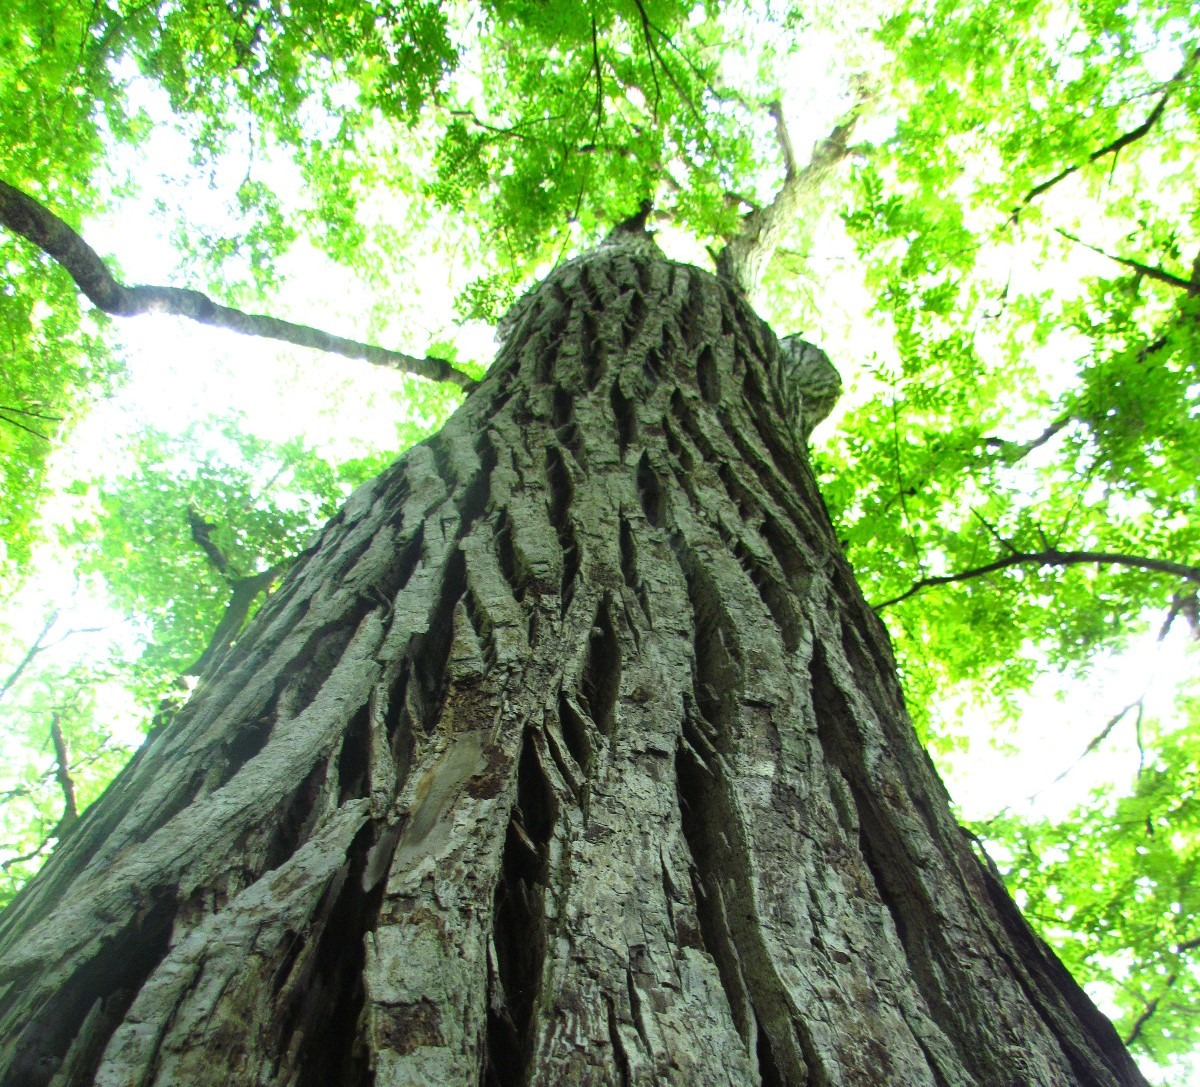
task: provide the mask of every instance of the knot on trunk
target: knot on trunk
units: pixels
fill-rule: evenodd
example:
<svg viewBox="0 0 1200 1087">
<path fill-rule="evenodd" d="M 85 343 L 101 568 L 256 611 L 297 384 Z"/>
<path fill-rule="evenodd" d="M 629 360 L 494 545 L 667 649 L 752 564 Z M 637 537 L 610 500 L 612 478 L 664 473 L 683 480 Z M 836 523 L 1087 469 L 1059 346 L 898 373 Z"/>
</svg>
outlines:
<svg viewBox="0 0 1200 1087">
<path fill-rule="evenodd" d="M 824 351 L 797 335 L 781 338 L 776 378 L 786 416 L 806 445 L 813 429 L 831 413 L 843 390 L 840 375 Z"/>
</svg>

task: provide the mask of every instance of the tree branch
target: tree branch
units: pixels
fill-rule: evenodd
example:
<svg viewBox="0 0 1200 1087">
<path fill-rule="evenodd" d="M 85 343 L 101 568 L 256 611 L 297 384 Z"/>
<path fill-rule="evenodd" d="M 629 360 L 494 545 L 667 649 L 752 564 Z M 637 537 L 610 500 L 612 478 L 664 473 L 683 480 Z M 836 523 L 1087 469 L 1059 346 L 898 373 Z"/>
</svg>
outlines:
<svg viewBox="0 0 1200 1087">
<path fill-rule="evenodd" d="M 874 606 L 876 612 L 906 600 L 929 587 L 972 580 L 1016 565 L 1058 566 L 1062 567 L 1084 564 L 1117 565 L 1177 576 L 1189 581 L 1200 583 L 1200 567 L 1163 560 L 1116 553 L 1081 551 L 1063 552 L 1053 548 L 1037 553 L 1018 552 L 977 568 L 955 574 L 922 578 L 903 593 Z"/>
<path fill-rule="evenodd" d="M 227 573 L 229 566 L 229 559 L 211 538 L 211 533 L 216 526 L 203 518 L 193 507 L 189 506 L 187 510 L 187 518 L 192 539 L 205 553 L 213 567 L 223 575 Z"/>
<path fill-rule="evenodd" d="M 49 848 L 51 840 L 56 836 L 52 833 L 43 839 L 39 845 L 27 853 L 11 857 L 0 863 L 0 870 L 6 874 L 15 865 L 35 859 Z"/>
<path fill-rule="evenodd" d="M 281 562 L 260 573 L 235 580 L 232 584 L 230 595 L 225 611 L 208 644 L 198 659 L 181 674 L 185 676 L 199 676 L 214 659 L 230 646 L 241 630 L 257 597 L 269 589 L 287 568 L 288 562 Z"/>
<path fill-rule="evenodd" d="M 779 100 L 771 103 L 769 110 L 776 124 L 776 133 L 785 169 L 784 181 L 769 206 L 755 209 L 743 217 L 741 230 L 717 256 L 717 273 L 734 282 L 747 296 L 756 289 L 785 231 L 794 220 L 804 191 L 815 187 L 832 168 L 850 153 L 849 139 L 857 123 L 863 102 L 860 97 L 846 119 L 814 146 L 810 162 L 798 169 L 793 147 Z"/>
<path fill-rule="evenodd" d="M 0 410 L 8 412 L 12 412 L 20 415 L 45 421 L 62 422 L 64 417 L 60 416 L 50 415 L 16 407 L 12 405 L 0 404 Z"/>
<path fill-rule="evenodd" d="M 1054 176 L 1035 186 L 1024 196 L 1019 207 L 1013 210 L 1013 219 L 1017 218 L 1021 210 L 1054 186 L 1089 163 L 1097 161 L 1109 155 L 1116 155 L 1124 148 L 1146 136 L 1161 118 L 1168 102 L 1175 91 L 1189 76 L 1200 59 L 1200 46 L 1185 61 L 1179 70 L 1167 81 L 1164 91 L 1151 111 L 1140 125 L 1121 134 L 1109 143 L 1090 154 L 1085 161 L 1068 166 Z"/>
<path fill-rule="evenodd" d="M 363 360 L 375 365 L 470 389 L 478 383 L 442 359 L 417 357 L 333 335 L 311 327 L 218 305 L 203 293 L 191 289 L 140 285 L 127 287 L 116 280 L 100 256 L 68 224 L 21 191 L 0 180 L 0 223 L 34 244 L 65 268 L 81 291 L 101 310 L 113 316 L 125 317 L 151 313 L 170 314 L 246 335 L 260 336 L 349 358 Z"/>
<path fill-rule="evenodd" d="M 1145 1005 L 1143 1010 L 1124 1039 L 1124 1045 L 1129 1046 L 1137 1040 L 1146 1024 L 1157 1011 L 1163 998 L 1168 995 L 1178 980 L 1180 969 L 1177 958 L 1200 946 L 1200 938 L 1183 941 L 1174 947 L 1177 960 L 1175 968 L 1164 979 L 1162 991 Z"/>
<path fill-rule="evenodd" d="M 997 452 L 1004 455 L 1009 464 L 1015 464 L 1048 442 L 1071 423 L 1074 417 L 1068 413 L 1061 416 L 1045 428 L 1040 436 L 1023 443 L 1019 443 L 996 437 L 986 437 L 984 443 L 990 452 Z"/>
<path fill-rule="evenodd" d="M 0 700 L 4 697 L 20 677 L 26 668 L 36 656 L 46 648 L 44 644 L 46 639 L 59 617 L 61 611 L 56 608 L 50 613 L 43 627 L 13 670 L 0 687 Z"/>
<path fill-rule="evenodd" d="M 7 416 L 0 414 L 0 420 L 11 426 L 45 442 L 49 443 L 50 439 L 47 435 L 43 434 L 35 429 L 15 419 L 8 418 Z"/>
<path fill-rule="evenodd" d="M 69 771 L 69 755 L 66 740 L 61 727 L 61 719 L 58 712 L 54 712 L 51 717 L 51 738 L 56 756 L 55 776 L 63 796 L 64 810 L 55 833 L 60 838 L 79 819 L 74 784 Z"/>
<path fill-rule="evenodd" d="M 1184 595 L 1177 593 L 1173 599 L 1171 613 L 1168 622 L 1178 615 L 1182 615 L 1189 629 L 1193 641 L 1200 642 L 1200 598 L 1196 592 Z"/>
<path fill-rule="evenodd" d="M 1092 251 L 1115 263 L 1132 269 L 1149 278 L 1189 292 L 1194 288 L 1191 280 L 1182 278 L 1155 266 L 1147 265 L 1129 258 L 1120 257 L 1088 243 L 1076 236 L 1061 228 L 1055 227 L 1055 231 L 1063 237 Z"/>
</svg>

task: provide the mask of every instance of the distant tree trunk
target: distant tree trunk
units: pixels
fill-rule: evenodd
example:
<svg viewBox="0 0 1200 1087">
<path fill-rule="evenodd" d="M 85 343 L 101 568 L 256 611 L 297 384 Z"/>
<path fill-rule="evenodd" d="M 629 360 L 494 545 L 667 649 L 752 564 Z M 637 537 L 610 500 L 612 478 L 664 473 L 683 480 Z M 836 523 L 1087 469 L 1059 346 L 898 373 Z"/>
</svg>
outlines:
<svg viewBox="0 0 1200 1087">
<path fill-rule="evenodd" d="M 447 426 L 351 497 L 173 724 L 154 735 L 0 921 L 0 1081 L 13 1087 L 57 1084 L 501 1085 L 1128 1085 L 1144 1083 L 1115 1034 L 973 854 L 906 716 L 885 632 L 860 595 L 828 522 L 794 428 L 776 338 L 724 281 L 620 243 L 564 265 L 515 309 L 498 364 Z"/>
</svg>

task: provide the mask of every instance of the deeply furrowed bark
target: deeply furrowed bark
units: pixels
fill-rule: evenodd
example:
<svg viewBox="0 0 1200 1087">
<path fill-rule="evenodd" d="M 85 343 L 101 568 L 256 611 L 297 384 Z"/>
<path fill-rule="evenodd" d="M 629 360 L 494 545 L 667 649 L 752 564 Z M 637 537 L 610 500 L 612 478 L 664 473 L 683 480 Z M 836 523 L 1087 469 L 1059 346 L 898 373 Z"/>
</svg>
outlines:
<svg viewBox="0 0 1200 1087">
<path fill-rule="evenodd" d="M 0 922 L 0 1080 L 7 1084 L 515 1085 L 519 1084 L 1128 1085 L 1143 1083 L 1113 1032 L 973 855 L 904 713 L 886 637 L 842 559 L 799 444 L 780 413 L 774 336 L 721 280 L 618 244 L 565 265 L 519 306 L 497 366 L 446 427 L 352 497 L 170 728 L 153 737 Z"/>
</svg>

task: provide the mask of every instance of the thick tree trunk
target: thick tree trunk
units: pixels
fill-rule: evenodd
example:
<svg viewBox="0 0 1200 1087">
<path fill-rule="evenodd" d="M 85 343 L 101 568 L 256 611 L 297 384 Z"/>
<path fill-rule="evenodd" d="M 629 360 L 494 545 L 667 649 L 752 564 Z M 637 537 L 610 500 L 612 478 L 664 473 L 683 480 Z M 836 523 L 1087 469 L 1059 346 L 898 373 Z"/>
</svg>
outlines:
<svg viewBox="0 0 1200 1087">
<path fill-rule="evenodd" d="M 724 282 L 627 245 L 608 245 L 564 266 L 516 308 L 499 362 L 445 429 L 352 496 L 174 724 L 153 737 L 0 922 L 0 1081 L 15 1086 L 86 1084 L 513 1085 L 517 1084 L 1128 1085 L 1144 1083 L 1113 1032 L 972 853 L 906 717 L 885 635 L 843 561 L 789 420 L 776 338 Z"/>
</svg>

